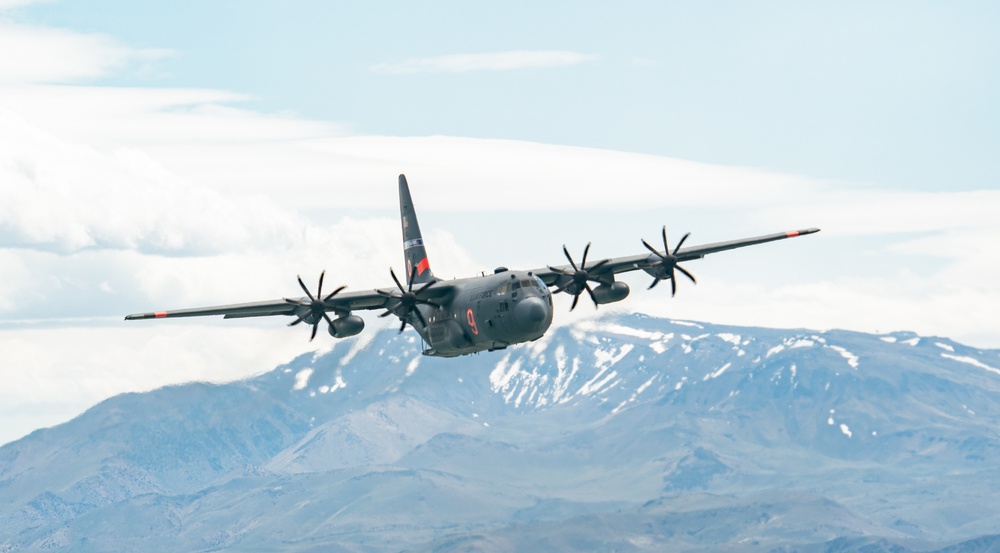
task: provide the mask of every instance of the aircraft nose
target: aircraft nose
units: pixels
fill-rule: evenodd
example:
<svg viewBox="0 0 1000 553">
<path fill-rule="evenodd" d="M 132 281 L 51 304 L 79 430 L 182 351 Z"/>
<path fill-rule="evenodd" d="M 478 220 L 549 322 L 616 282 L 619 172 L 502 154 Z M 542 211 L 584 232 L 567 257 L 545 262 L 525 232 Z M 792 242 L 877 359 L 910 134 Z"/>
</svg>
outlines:
<svg viewBox="0 0 1000 553">
<path fill-rule="evenodd" d="M 526 331 L 536 331 L 541 327 L 547 316 L 547 307 L 545 303 L 541 298 L 535 297 L 529 297 L 519 302 L 514 309 L 514 315 L 518 326 Z"/>
</svg>

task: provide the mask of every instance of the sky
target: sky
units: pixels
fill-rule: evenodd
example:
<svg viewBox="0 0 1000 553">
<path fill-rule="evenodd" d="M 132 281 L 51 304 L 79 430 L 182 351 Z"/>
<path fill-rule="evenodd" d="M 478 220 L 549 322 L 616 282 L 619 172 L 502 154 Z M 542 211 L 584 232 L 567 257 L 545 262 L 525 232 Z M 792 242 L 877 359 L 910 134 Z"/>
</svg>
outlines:
<svg viewBox="0 0 1000 553">
<path fill-rule="evenodd" d="M 672 244 L 691 231 L 690 245 L 809 227 L 822 227 L 821 234 L 714 255 L 685 265 L 698 279 L 697 287 L 682 279 L 676 298 L 643 273 L 623 277 L 633 290 L 626 301 L 595 311 L 585 303 L 570 314 L 566 297 L 557 302 L 557 325 L 619 309 L 721 324 L 876 332 L 904 330 L 1000 349 L 1000 195 L 1000 6 L 994 2 L 630 2 L 384 3 L 233 1 L 0 0 L 0 378 L 0 444 L 68 419 L 109 396 L 193 380 L 224 381 L 259 374 L 301 353 L 351 345 L 284 325 L 283 319 L 123 322 L 126 313 L 298 296 L 296 274 L 313 284 L 320 273 L 353 291 L 389 286 L 389 267 L 402 268 L 395 176 L 407 173 L 434 270 L 442 278 L 469 276 L 498 267 L 531 268 L 563 263 L 562 248 L 608 257 L 643 253 L 640 238 L 656 243 L 665 224 Z M 370 315 L 366 334 L 396 323 Z"/>
</svg>

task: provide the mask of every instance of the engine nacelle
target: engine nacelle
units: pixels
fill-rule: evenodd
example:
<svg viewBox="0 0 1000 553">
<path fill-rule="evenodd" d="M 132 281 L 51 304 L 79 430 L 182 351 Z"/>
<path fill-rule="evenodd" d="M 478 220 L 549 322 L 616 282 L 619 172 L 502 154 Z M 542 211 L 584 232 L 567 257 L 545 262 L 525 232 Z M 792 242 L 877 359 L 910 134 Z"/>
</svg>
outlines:
<svg viewBox="0 0 1000 553">
<path fill-rule="evenodd" d="M 448 319 L 430 324 L 428 328 L 428 336 L 431 346 L 455 349 L 468 345 L 470 343 L 465 333 L 460 326 L 458 322 L 452 319 Z"/>
<path fill-rule="evenodd" d="M 657 279 L 662 280 L 666 280 L 670 278 L 670 272 L 669 268 L 661 264 L 656 264 L 658 265 L 648 266 L 643 268 L 642 270 L 651 276 Z"/>
<path fill-rule="evenodd" d="M 605 304 L 620 301 L 626 298 L 629 293 L 629 286 L 625 283 L 620 281 L 616 281 L 611 284 L 601 284 L 593 289 L 594 296 L 598 304 Z"/>
<path fill-rule="evenodd" d="M 328 329 L 332 337 L 339 338 L 343 338 L 353 336 L 359 334 L 363 329 L 365 325 L 364 320 L 360 317 L 356 315 L 347 315 L 334 319 Z"/>
</svg>

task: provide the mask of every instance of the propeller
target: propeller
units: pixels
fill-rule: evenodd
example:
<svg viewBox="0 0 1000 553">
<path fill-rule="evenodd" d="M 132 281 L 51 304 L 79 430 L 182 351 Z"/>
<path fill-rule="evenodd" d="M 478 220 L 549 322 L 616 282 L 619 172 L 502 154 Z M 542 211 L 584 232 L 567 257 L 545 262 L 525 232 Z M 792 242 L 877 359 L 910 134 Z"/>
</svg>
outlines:
<svg viewBox="0 0 1000 553">
<path fill-rule="evenodd" d="M 312 326 L 310 341 L 315 338 L 320 320 L 326 319 L 327 323 L 332 325 L 333 322 L 326 313 L 327 309 L 325 302 L 329 300 L 347 287 L 342 285 L 323 298 L 322 292 L 325 270 L 320 274 L 317 292 L 315 296 L 312 295 L 300 276 L 297 277 L 299 285 L 305 293 L 309 300 L 284 298 L 287 303 L 301 307 L 305 307 L 309 309 L 298 314 L 298 318 L 287 326 L 294 326 L 305 321 L 311 322 Z"/>
<path fill-rule="evenodd" d="M 413 291 L 413 281 L 417 272 L 417 267 L 413 267 L 410 275 L 408 287 L 404 287 L 390 267 L 390 273 L 401 294 L 399 295 L 381 290 L 375 290 L 379 294 L 395 301 L 392 305 L 386 304 L 386 312 L 379 316 L 384 317 L 395 314 L 401 319 L 400 333 L 404 330 L 407 324 L 407 319 L 410 313 L 415 314 L 425 328 L 428 323 L 416 305 L 429 305 L 436 308 L 441 308 L 440 304 L 418 297 L 437 281 L 432 281 Z"/>
<path fill-rule="evenodd" d="M 582 293 L 585 289 L 593 301 L 596 309 L 599 304 L 588 282 L 606 283 L 606 279 L 593 275 L 594 271 L 605 265 L 609 260 L 605 259 L 587 267 L 587 258 L 591 244 L 587 243 L 579 267 L 575 262 L 564 244 L 563 251 L 574 271 L 548 266 L 549 269 L 572 279 L 557 288 L 557 292 L 563 292 L 571 288 L 574 296 L 570 311 L 574 309 Z"/>
<path fill-rule="evenodd" d="M 691 233 L 686 233 L 681 239 L 672 254 L 669 249 L 665 225 L 662 232 L 663 244 L 665 249 L 665 253 L 660 252 L 649 244 L 643 239 L 642 241 L 643 245 L 660 259 L 661 265 L 670 275 L 662 278 L 655 276 L 653 282 L 647 289 L 651 289 L 657 285 L 659 281 L 668 278 L 671 280 L 672 292 L 672 298 L 676 293 L 677 286 L 675 276 L 675 269 L 681 272 L 694 283 L 697 284 L 695 277 L 689 272 L 679 265 L 676 255 Z"/>
</svg>

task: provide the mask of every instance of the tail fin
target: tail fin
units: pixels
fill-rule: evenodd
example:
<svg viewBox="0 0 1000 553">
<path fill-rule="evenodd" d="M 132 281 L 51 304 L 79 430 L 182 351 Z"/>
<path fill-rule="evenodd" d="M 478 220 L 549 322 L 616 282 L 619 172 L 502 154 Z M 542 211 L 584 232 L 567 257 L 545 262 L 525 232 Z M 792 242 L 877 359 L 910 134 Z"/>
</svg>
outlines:
<svg viewBox="0 0 1000 553">
<path fill-rule="evenodd" d="M 413 275 L 412 284 L 430 282 L 436 280 L 430 268 L 421 233 L 405 175 L 399 174 L 399 196 L 405 259 L 407 284 L 411 284 L 410 279 Z"/>
</svg>

